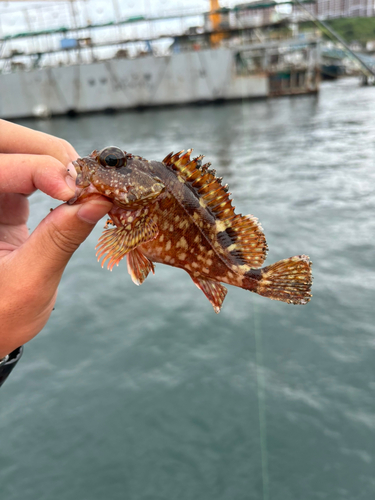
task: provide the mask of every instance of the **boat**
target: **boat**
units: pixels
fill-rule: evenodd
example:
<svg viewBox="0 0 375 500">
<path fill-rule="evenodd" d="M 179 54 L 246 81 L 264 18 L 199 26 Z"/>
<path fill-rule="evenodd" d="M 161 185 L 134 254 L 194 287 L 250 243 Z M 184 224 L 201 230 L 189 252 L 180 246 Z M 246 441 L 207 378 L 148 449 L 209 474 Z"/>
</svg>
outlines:
<svg viewBox="0 0 375 500">
<path fill-rule="evenodd" d="M 195 20 L 197 13 L 125 18 L 105 23 L 64 26 L 49 29 L 27 31 L 4 36 L 0 40 L 0 117 L 8 119 L 72 115 L 91 112 L 108 112 L 125 109 L 210 103 L 238 100 L 318 93 L 319 87 L 319 40 L 315 36 L 285 37 L 279 35 L 290 20 L 282 16 L 269 16 L 270 10 L 276 12 L 277 2 L 244 4 L 232 9 L 221 9 L 217 0 L 212 0 L 210 12 L 200 13 L 202 23 L 177 33 L 168 28 L 164 33 L 154 27 L 157 23 L 191 17 Z M 137 36 L 129 36 L 129 27 L 142 25 Z M 251 11 L 264 13 L 263 18 L 251 16 Z M 106 29 L 106 37 L 100 36 Z"/>
</svg>

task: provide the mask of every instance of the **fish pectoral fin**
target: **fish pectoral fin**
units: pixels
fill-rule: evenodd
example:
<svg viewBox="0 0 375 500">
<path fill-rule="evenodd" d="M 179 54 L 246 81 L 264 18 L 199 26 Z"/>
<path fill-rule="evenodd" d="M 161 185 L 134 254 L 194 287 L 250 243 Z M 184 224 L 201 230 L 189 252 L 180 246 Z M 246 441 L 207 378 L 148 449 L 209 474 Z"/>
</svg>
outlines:
<svg viewBox="0 0 375 500">
<path fill-rule="evenodd" d="M 97 250 L 96 255 L 99 262 L 101 257 L 105 256 L 101 264 L 102 269 L 108 259 L 107 268 L 112 271 L 114 265 L 118 265 L 121 260 L 129 251 L 127 244 L 127 234 L 124 227 L 115 227 L 113 228 L 107 228 L 104 230 L 102 235 L 99 239 L 98 243 L 95 248 Z"/>
<path fill-rule="evenodd" d="M 137 248 L 136 248 L 127 253 L 127 263 L 128 271 L 130 275 L 132 280 L 136 285 L 140 285 L 144 282 L 148 275 L 151 270 L 153 274 L 155 274 L 154 267 L 153 263 Z"/>
<path fill-rule="evenodd" d="M 151 219 L 141 218 L 137 218 L 129 224 L 112 228 L 105 229 L 96 247 L 96 255 L 99 261 L 101 257 L 105 256 L 101 264 L 103 268 L 105 262 L 108 260 L 107 267 L 110 270 L 122 260 L 124 256 L 139 245 L 150 241 L 156 237 L 158 233 L 158 229 L 156 225 Z"/>
<path fill-rule="evenodd" d="M 227 293 L 227 289 L 220 283 L 216 281 L 210 279 L 203 276 L 198 276 L 198 277 L 190 275 L 194 283 L 205 295 L 211 303 L 216 313 L 220 312 L 223 302 Z"/>
</svg>

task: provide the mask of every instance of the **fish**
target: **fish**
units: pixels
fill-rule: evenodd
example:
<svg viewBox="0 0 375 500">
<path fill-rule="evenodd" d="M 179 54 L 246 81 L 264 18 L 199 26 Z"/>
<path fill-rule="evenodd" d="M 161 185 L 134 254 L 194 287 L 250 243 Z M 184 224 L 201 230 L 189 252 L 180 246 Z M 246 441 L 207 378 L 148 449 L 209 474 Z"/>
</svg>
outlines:
<svg viewBox="0 0 375 500">
<path fill-rule="evenodd" d="M 311 261 L 307 255 L 294 256 L 263 267 L 268 248 L 262 227 L 257 218 L 252 215 L 236 214 L 228 188 L 216 174 L 210 163 L 203 164 L 203 155 L 192 158 L 190 149 L 168 154 L 162 161 L 147 160 L 140 156 L 131 154 L 113 145 L 77 159 L 73 164 L 77 173 L 75 195 L 68 203 L 83 203 L 92 198 L 103 196 L 113 202 L 103 233 L 96 247 L 98 260 L 110 270 L 126 256 L 128 271 L 134 284 L 141 285 L 150 273 L 155 273 L 155 262 L 183 269 L 211 303 L 216 313 L 220 312 L 227 290 L 223 283 L 242 288 L 268 298 L 292 304 L 306 304 L 310 301 L 312 284 Z"/>
</svg>

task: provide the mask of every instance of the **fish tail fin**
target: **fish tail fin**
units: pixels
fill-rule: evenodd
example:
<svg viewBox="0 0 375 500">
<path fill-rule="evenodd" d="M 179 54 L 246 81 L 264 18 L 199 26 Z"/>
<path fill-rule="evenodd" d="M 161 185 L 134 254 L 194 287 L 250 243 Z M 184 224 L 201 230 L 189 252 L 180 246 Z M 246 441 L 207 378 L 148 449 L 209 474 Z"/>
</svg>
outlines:
<svg viewBox="0 0 375 500">
<path fill-rule="evenodd" d="M 301 255 L 279 261 L 271 265 L 258 270 L 250 270 L 245 274 L 244 287 L 262 296 L 292 304 L 306 304 L 312 297 L 311 293 L 312 280 L 311 267 L 312 263 L 307 255 Z"/>
</svg>

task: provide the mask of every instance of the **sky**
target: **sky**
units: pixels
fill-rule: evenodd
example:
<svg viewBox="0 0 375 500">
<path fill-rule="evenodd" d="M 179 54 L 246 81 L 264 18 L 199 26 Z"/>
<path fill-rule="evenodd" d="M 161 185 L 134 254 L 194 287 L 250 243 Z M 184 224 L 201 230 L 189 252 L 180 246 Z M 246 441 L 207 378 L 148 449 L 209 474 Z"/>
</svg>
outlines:
<svg viewBox="0 0 375 500">
<path fill-rule="evenodd" d="M 177 1 L 167 0 L 75 0 L 74 6 L 77 24 L 84 25 L 89 21 L 96 23 L 114 21 L 117 17 L 116 12 L 123 18 L 139 15 L 150 16 L 155 16 L 179 12 L 184 13 L 209 11 L 209 0 L 181 0 Z M 11 34 L 22 31 L 43 29 L 61 26 L 67 26 L 71 17 L 71 7 L 70 2 L 61 0 L 56 1 L 24 2 L 5 2 L 0 0 L 0 36 Z M 229 7 L 241 2 L 241 0 L 221 0 L 221 6 Z"/>
<path fill-rule="evenodd" d="M 98 24 L 136 16 L 154 17 L 166 15 L 198 13 L 208 12 L 210 5 L 209 0 L 181 0 L 177 1 L 169 0 L 76 0 L 73 6 L 76 26 L 86 26 L 90 24 Z M 0 0 L 0 38 L 17 33 L 55 29 L 61 27 L 74 27 L 73 14 L 71 2 L 65 0 L 51 1 L 24 1 L 4 2 Z M 123 26 L 120 33 L 110 28 L 106 29 L 81 31 L 79 37 L 91 37 L 94 43 L 109 42 L 120 37 L 124 39 L 151 38 L 167 34 L 172 36 L 183 33 L 191 26 L 203 26 L 203 17 L 198 15 L 188 17 L 153 23 L 136 23 Z M 0 46 L 0 55 L 8 56 L 15 51 L 25 53 L 45 52 L 47 50 L 59 50 L 61 35 L 47 36 L 15 39 Z M 162 39 L 153 46 L 161 55 L 171 43 L 171 39 Z M 236 5 L 242 0 L 221 0 L 221 6 L 228 7 Z M 109 51 L 115 50 L 102 48 L 99 57 L 108 57 Z M 136 43 L 134 47 L 128 46 L 129 54 L 140 49 Z M 75 37 L 74 32 L 64 35 L 70 38 Z"/>
<path fill-rule="evenodd" d="M 76 0 L 72 3 L 66 0 L 18 1 L 0 1 L 0 39 L 5 36 L 25 32 L 32 32 L 67 27 L 82 26 L 105 23 L 136 16 L 153 17 L 180 14 L 196 14 L 210 11 L 210 0 Z M 172 37 L 185 32 L 190 26 L 202 26 L 204 22 L 203 15 L 192 15 L 192 16 L 150 23 L 135 23 L 124 25 L 118 32 L 112 28 L 80 31 L 78 38 L 91 38 L 94 44 L 101 44 L 120 39 L 154 39 L 162 35 L 168 35 L 170 39 L 163 39 L 154 43 L 153 47 L 161 56 L 171 43 Z M 45 52 L 49 50 L 59 50 L 61 37 L 75 38 L 74 31 L 63 35 L 48 35 L 15 39 L 0 45 L 0 56 L 6 57 L 15 52 L 30 53 Z M 223 7 L 232 7 L 244 0 L 221 0 L 219 4 Z M 132 56 L 131 50 L 141 50 L 138 46 L 128 47 Z M 107 51 L 103 56 L 108 57 Z"/>
</svg>

